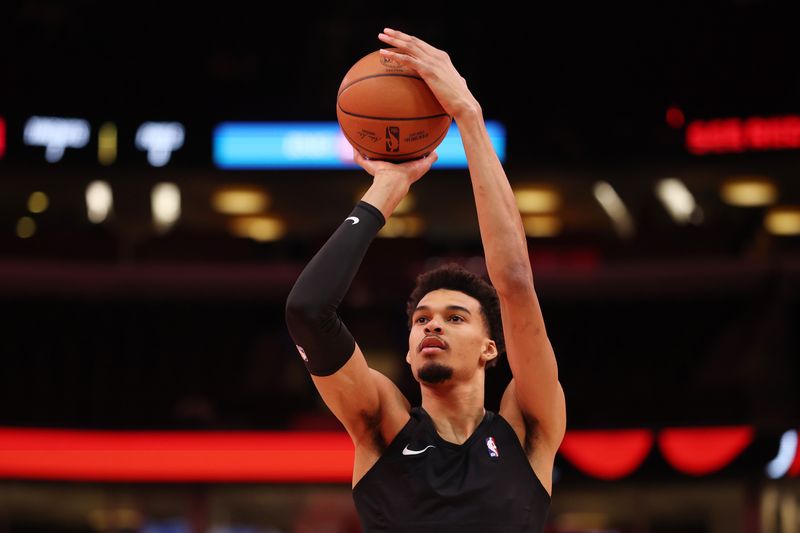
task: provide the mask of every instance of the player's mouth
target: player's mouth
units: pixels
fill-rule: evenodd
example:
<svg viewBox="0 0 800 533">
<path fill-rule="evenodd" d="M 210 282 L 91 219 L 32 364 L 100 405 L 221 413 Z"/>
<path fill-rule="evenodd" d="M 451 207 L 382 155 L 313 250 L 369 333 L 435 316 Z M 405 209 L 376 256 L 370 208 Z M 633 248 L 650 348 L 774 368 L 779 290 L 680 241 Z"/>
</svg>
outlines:
<svg viewBox="0 0 800 533">
<path fill-rule="evenodd" d="M 442 351 L 444 351 L 444 349 L 439 347 L 433 346 L 429 347 L 426 347 L 422 348 L 421 352 L 424 353 L 436 353 Z"/>
<path fill-rule="evenodd" d="M 437 337 L 432 336 L 430 337 L 426 337 L 420 344 L 419 352 L 424 353 L 436 353 L 439 351 L 444 351 L 446 348 L 446 343 Z"/>
</svg>

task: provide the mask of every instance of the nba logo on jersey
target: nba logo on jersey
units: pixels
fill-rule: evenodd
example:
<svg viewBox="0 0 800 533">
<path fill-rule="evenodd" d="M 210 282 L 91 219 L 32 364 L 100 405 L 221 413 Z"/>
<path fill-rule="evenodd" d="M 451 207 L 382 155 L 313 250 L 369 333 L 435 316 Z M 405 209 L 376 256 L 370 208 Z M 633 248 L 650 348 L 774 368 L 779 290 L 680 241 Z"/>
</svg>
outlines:
<svg viewBox="0 0 800 533">
<path fill-rule="evenodd" d="M 308 360 L 304 350 L 301 346 L 297 345 L 296 346 L 297 350 L 299 351 L 300 355 L 307 364 Z"/>
<path fill-rule="evenodd" d="M 497 446 L 493 437 L 488 437 L 486 440 L 486 444 L 489 452 L 489 456 L 495 458 L 499 457 L 499 452 Z"/>
</svg>

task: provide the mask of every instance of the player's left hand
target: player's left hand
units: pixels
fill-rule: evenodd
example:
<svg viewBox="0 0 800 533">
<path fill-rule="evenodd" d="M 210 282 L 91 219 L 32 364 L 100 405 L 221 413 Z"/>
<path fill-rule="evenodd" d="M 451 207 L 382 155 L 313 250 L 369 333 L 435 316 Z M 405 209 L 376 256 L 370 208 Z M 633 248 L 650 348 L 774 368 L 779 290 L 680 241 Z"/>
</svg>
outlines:
<svg viewBox="0 0 800 533">
<path fill-rule="evenodd" d="M 448 54 L 432 46 L 418 38 L 390 28 L 384 28 L 384 32 L 379 34 L 379 39 L 395 48 L 395 50 L 384 49 L 380 51 L 383 57 L 392 59 L 403 65 L 413 69 L 422 77 L 447 113 L 457 121 L 464 113 L 481 110 L 479 104 L 468 88 L 466 81 L 454 67 Z"/>
</svg>

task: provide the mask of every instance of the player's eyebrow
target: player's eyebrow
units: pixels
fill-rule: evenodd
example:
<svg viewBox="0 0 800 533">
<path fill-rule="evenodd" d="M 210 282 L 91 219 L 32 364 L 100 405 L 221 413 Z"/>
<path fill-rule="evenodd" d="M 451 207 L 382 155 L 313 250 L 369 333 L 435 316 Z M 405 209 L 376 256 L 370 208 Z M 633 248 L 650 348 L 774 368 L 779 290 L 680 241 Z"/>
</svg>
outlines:
<svg viewBox="0 0 800 533">
<path fill-rule="evenodd" d="M 448 310 L 459 310 L 471 315 L 470 311 L 464 307 L 456 305 L 450 305 L 445 308 Z M 431 309 L 427 306 L 422 305 L 424 306 L 418 306 L 415 310 L 414 312 L 421 311 L 428 311 Z"/>
</svg>

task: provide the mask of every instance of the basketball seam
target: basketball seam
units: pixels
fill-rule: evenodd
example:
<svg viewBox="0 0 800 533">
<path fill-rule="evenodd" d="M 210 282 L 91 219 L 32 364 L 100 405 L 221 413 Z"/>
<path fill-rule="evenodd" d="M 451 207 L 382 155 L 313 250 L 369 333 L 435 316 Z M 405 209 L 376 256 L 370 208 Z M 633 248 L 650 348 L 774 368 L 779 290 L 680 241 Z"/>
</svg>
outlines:
<svg viewBox="0 0 800 533">
<path fill-rule="evenodd" d="M 440 135 L 429 144 L 419 149 L 412 152 L 404 153 L 392 154 L 388 154 L 372 150 L 362 145 L 355 140 L 350 137 L 343 129 L 342 132 L 350 142 L 355 144 L 367 151 L 378 155 L 407 156 L 423 151 L 434 144 L 443 136 L 449 131 L 449 128 L 443 131 Z"/>
<path fill-rule="evenodd" d="M 345 86 L 340 88 L 339 92 L 337 94 L 337 100 L 346 89 L 355 84 L 359 82 L 364 80 L 369 79 L 380 77 L 405 77 L 419 80 L 425 82 L 421 77 L 405 74 L 375 74 L 356 79 Z"/>
<path fill-rule="evenodd" d="M 354 117 L 369 119 L 379 120 L 394 121 L 400 121 L 421 120 L 437 118 L 446 116 L 448 117 L 450 116 L 446 113 L 428 116 L 418 117 L 399 118 L 397 117 L 385 117 L 362 115 L 350 112 L 343 109 L 340 104 L 337 103 L 337 106 L 340 111 L 345 114 Z"/>
</svg>

